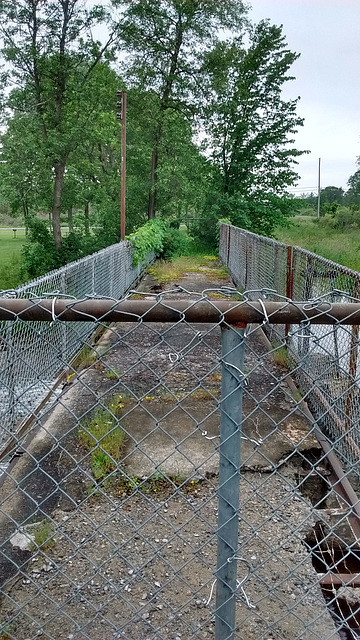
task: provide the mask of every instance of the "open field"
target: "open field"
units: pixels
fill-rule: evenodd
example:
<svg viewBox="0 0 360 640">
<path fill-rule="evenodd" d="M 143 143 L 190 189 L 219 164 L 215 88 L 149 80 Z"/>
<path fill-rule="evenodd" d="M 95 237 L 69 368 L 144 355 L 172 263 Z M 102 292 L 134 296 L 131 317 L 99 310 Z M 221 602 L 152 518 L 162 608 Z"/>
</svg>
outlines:
<svg viewBox="0 0 360 640">
<path fill-rule="evenodd" d="M 18 230 L 16 233 L 16 238 L 14 238 L 14 234 L 12 229 L 6 229 L 0 228 L 0 289 L 5 289 L 14 287 L 21 283 L 22 279 L 20 272 L 21 262 L 21 250 L 25 240 L 25 230 Z"/>
<path fill-rule="evenodd" d="M 322 222 L 318 223 L 315 218 L 305 218 L 297 215 L 291 222 L 289 228 L 277 228 L 275 235 L 277 240 L 285 243 L 302 247 L 326 258 L 360 272 L 360 229 L 353 228 L 342 231 L 325 226 Z"/>
</svg>

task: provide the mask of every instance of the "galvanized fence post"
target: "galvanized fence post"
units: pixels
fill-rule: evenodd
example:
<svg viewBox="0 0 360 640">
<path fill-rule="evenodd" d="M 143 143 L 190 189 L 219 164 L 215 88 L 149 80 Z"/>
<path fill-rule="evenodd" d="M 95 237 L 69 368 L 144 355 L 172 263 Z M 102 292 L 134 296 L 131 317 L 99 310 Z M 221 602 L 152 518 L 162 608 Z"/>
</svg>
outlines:
<svg viewBox="0 0 360 640">
<path fill-rule="evenodd" d="M 237 560 L 240 486 L 240 451 L 241 437 L 243 372 L 245 340 L 245 324 L 233 326 L 222 326 L 222 370 L 220 442 L 218 505 L 217 553 L 215 631 L 215 640 L 232 640 L 235 628 L 237 573 Z"/>
</svg>

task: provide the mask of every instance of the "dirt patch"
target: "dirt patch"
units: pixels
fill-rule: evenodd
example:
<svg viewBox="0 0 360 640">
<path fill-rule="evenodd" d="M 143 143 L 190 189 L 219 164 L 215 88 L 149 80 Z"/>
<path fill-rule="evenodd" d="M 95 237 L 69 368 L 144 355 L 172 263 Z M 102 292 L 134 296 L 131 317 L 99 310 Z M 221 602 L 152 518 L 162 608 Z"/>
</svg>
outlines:
<svg viewBox="0 0 360 640">
<path fill-rule="evenodd" d="M 191 495 L 181 491 L 165 501 L 159 496 L 137 494 L 120 498 L 111 490 L 96 499 L 89 499 L 71 513 L 56 510 L 53 515 L 56 542 L 54 548 L 34 554 L 28 570 L 8 592 L 2 614 L 12 619 L 18 640 L 39 635 L 46 637 L 106 640 L 111 637 L 144 640 L 148 638 L 212 638 L 214 633 L 213 614 L 214 598 L 209 602 L 216 559 L 216 542 L 214 531 L 216 527 L 217 505 L 214 489 L 209 482 L 196 488 Z M 332 623 L 324 607 L 319 607 L 321 596 L 310 559 L 301 540 L 312 523 L 310 511 L 300 497 L 292 495 L 295 469 L 285 468 L 282 477 L 263 478 L 245 472 L 241 485 L 242 511 L 239 543 L 242 555 L 252 563 L 251 575 L 245 586 L 245 592 L 253 608 L 249 609 L 241 595 L 237 609 L 238 637 L 244 640 L 256 640 L 266 632 L 268 637 L 292 640 L 297 637 L 305 639 L 335 637 Z M 239 577 L 245 574 L 245 567 L 239 561 Z M 293 538 L 293 530 L 297 528 L 297 539 Z M 12 608 L 15 601 L 18 614 Z"/>
</svg>

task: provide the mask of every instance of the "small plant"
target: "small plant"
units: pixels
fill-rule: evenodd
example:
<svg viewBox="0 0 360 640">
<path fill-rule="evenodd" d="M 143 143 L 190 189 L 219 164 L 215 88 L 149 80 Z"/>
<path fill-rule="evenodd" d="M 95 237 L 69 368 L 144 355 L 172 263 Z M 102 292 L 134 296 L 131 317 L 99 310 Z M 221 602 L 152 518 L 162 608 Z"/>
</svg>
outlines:
<svg viewBox="0 0 360 640">
<path fill-rule="evenodd" d="M 105 378 L 111 380 L 116 380 L 118 379 L 120 375 L 119 371 L 115 368 L 112 368 L 112 369 L 105 373 Z"/>
<path fill-rule="evenodd" d="M 34 547 L 37 549 L 41 548 L 42 550 L 50 548 L 54 545 L 53 530 L 52 522 L 48 519 L 44 519 L 44 520 L 38 523 L 32 530 L 32 534 L 34 542 Z"/>
<path fill-rule="evenodd" d="M 12 628 L 10 624 L 6 623 L 0 623 L 0 640 L 11 640 L 12 634 Z"/>
<path fill-rule="evenodd" d="M 276 349 L 276 350 L 272 352 L 272 356 L 276 364 L 286 367 L 288 363 L 288 354 L 286 346 L 281 346 Z"/>
<path fill-rule="evenodd" d="M 119 495 L 123 494 L 124 493 L 128 495 L 130 495 L 136 491 L 141 483 L 141 479 L 135 477 L 124 475 L 122 475 L 120 480 L 120 484 Z"/>
<path fill-rule="evenodd" d="M 80 442 L 85 449 L 91 453 L 91 465 L 93 474 L 96 482 L 104 479 L 115 470 L 117 461 L 120 459 L 120 454 L 124 439 L 124 432 L 118 424 L 117 416 L 124 405 L 122 401 L 122 396 L 116 396 L 108 406 L 97 410 L 88 422 L 83 425 L 79 432 L 79 438 Z"/>
<path fill-rule="evenodd" d="M 83 369 L 88 367 L 92 365 L 97 360 L 98 354 L 94 348 L 86 344 L 76 357 L 72 364 L 72 368 L 76 370 L 80 368 Z"/>
</svg>

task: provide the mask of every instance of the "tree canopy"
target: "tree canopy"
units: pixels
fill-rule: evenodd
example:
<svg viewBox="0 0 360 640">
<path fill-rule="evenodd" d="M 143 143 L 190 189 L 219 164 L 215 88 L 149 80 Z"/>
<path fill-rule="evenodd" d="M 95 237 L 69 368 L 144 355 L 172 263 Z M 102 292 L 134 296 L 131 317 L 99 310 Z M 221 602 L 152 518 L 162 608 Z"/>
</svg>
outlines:
<svg viewBox="0 0 360 640">
<path fill-rule="evenodd" d="M 282 88 L 291 78 L 291 66 L 299 55 L 289 50 L 281 28 L 263 20 L 255 26 L 249 22 L 246 3 L 235 0 L 111 0 L 108 9 L 101 4 L 90 7 L 81 0 L 20 0 L 16 3 L 6 0 L 0 3 L 0 34 L 6 71 L 1 77 L 3 109 L 3 133 L 1 141 L 0 189 L 14 210 L 21 211 L 27 219 L 41 210 L 51 212 L 54 246 L 61 248 L 61 218 L 68 214 L 71 227 L 73 211 L 83 210 L 85 230 L 89 236 L 89 214 L 103 229 L 103 242 L 111 242 L 119 239 L 120 163 L 120 127 L 115 117 L 117 88 L 128 91 L 127 146 L 127 230 L 155 216 L 179 218 L 185 215 L 207 219 L 212 229 L 218 218 L 224 216 L 255 231 L 271 234 L 275 224 L 288 214 L 286 189 L 297 181 L 296 162 L 301 152 L 294 147 L 294 136 L 304 120 L 297 114 L 298 98 L 283 100 Z M 99 43 L 93 36 L 94 27 L 107 24 L 107 40 Z"/>
</svg>

